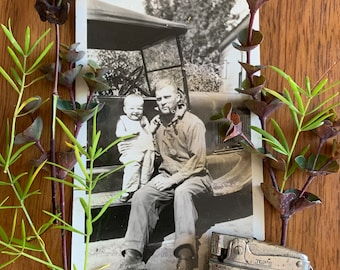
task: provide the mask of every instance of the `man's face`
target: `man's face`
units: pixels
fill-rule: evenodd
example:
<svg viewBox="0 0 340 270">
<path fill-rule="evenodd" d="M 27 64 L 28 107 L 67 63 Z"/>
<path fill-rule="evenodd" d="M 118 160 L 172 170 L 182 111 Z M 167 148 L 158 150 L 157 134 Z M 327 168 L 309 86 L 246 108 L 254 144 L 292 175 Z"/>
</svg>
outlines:
<svg viewBox="0 0 340 270">
<path fill-rule="evenodd" d="M 155 94 L 157 104 L 161 113 L 166 114 L 170 114 L 175 112 L 176 110 L 177 104 L 179 100 L 179 96 L 176 89 L 172 86 L 166 86 L 162 88 L 157 90 Z"/>
</svg>

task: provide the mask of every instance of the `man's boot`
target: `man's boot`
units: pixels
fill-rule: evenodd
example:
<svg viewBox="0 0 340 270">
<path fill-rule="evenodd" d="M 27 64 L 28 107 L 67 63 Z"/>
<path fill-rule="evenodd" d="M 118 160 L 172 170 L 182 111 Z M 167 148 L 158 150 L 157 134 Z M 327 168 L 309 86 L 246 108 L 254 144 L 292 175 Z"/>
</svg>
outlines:
<svg viewBox="0 0 340 270">
<path fill-rule="evenodd" d="M 176 270 L 193 270 L 193 253 L 191 249 L 192 248 L 184 247 L 182 248 L 180 248 L 177 253 L 178 259 L 177 267 Z"/>
<path fill-rule="evenodd" d="M 124 257 L 119 267 L 119 270 L 147 270 L 146 267 L 145 263 L 142 260 L 142 255 L 136 250 L 131 249 L 127 249 L 124 253 Z"/>
</svg>

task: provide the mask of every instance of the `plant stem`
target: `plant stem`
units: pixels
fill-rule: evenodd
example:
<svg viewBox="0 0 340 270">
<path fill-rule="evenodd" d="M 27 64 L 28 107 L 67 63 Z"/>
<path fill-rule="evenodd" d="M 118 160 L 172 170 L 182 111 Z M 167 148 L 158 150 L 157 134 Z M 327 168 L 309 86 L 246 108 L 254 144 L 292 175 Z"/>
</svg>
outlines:
<svg viewBox="0 0 340 270">
<path fill-rule="evenodd" d="M 251 45 L 252 37 L 253 24 L 254 24 L 255 13 L 251 12 L 250 14 L 250 18 L 248 26 L 247 45 L 249 46 Z M 246 54 L 247 54 L 247 64 L 251 64 L 251 50 L 248 50 Z M 253 74 L 248 74 L 247 72 L 247 76 L 249 80 L 251 86 L 255 85 L 254 84 L 253 78 Z"/>
<path fill-rule="evenodd" d="M 11 165 L 10 158 L 11 160 L 13 150 L 15 137 L 16 133 L 16 124 L 17 118 L 20 112 L 19 111 L 25 88 L 26 78 L 26 73 L 24 71 L 22 77 L 21 82 L 21 84 L 18 97 L 13 116 L 11 129 L 10 140 L 8 150 L 6 148 L 6 162 L 4 170 L 4 173 L 8 173 L 9 167 Z M 25 71 L 26 70 L 27 62 L 27 58 L 28 57 L 24 56 L 23 61 L 23 70 Z"/>
<path fill-rule="evenodd" d="M 302 129 L 304 120 L 307 113 L 305 112 L 308 112 L 308 109 L 312 99 L 312 97 L 308 97 L 308 99 L 304 108 L 304 111 L 299 113 L 301 113 L 301 115 L 298 123 L 296 123 L 296 127 L 297 129 L 289 152 L 287 156 L 286 167 L 284 174 L 284 178 L 280 191 L 283 192 L 286 182 L 288 179 L 288 173 L 290 168 L 290 164 L 300 135 L 303 131 Z"/>
<path fill-rule="evenodd" d="M 92 219 L 91 206 L 92 202 L 93 178 L 94 159 L 91 157 L 90 161 L 89 174 L 89 178 L 87 194 L 87 207 L 88 205 L 86 216 L 86 230 L 85 249 L 84 269 L 85 270 L 87 270 L 88 258 L 89 251 L 90 237 L 92 233 Z"/>
<path fill-rule="evenodd" d="M 46 249 L 45 244 L 38 233 L 25 204 L 25 198 L 22 197 L 18 191 L 16 186 L 15 183 L 16 181 L 12 178 L 12 174 L 9 169 L 8 174 L 8 175 L 12 189 L 15 195 L 19 202 L 21 210 L 22 210 L 31 229 L 39 244 L 40 249 L 42 253 L 46 259 L 46 261 L 48 264 L 53 266 L 53 264 Z M 38 258 L 34 256 L 30 255 L 28 255 L 34 259 L 34 260 L 38 260 Z M 27 254 L 21 251 L 20 252 L 21 256 Z M 12 244 L 10 248 L 13 248 Z"/>
<path fill-rule="evenodd" d="M 51 172 L 51 177 L 55 178 L 56 176 L 56 168 L 54 165 L 56 162 L 56 157 L 55 138 L 56 116 L 56 104 L 58 96 L 58 81 L 59 59 L 59 48 L 60 44 L 59 33 L 59 27 L 56 23 L 55 28 L 56 41 L 55 50 L 55 59 L 56 59 L 55 63 L 54 74 L 54 85 L 52 95 L 52 106 L 51 110 L 52 120 L 51 127 L 50 150 Z M 57 205 L 56 192 L 57 186 L 56 182 L 52 181 L 52 210 L 53 214 L 57 215 Z"/>
<path fill-rule="evenodd" d="M 281 234 L 281 246 L 286 246 L 287 237 L 288 225 L 288 224 L 290 217 L 289 215 L 281 215 L 282 226 L 281 229 L 282 229 Z"/>
</svg>

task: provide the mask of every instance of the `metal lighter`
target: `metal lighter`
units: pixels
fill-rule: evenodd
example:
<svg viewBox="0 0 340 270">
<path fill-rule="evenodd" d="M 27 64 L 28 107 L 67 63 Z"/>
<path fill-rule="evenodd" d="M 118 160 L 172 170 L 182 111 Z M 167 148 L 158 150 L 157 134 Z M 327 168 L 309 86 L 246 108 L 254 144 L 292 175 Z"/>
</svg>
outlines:
<svg viewBox="0 0 340 270">
<path fill-rule="evenodd" d="M 294 250 L 260 241 L 248 238 L 244 238 L 230 235 L 217 233 L 213 232 L 211 238 L 209 262 L 209 270 L 234 270 L 247 269 L 270 270 L 312 270 L 307 256 Z"/>
</svg>

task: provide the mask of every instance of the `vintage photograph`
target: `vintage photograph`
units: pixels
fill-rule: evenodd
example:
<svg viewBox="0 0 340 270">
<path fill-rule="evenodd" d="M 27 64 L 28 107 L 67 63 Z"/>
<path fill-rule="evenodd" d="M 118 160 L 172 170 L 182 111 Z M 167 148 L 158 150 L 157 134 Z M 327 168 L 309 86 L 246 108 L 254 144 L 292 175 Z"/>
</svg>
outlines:
<svg viewBox="0 0 340 270">
<path fill-rule="evenodd" d="M 242 149 L 241 138 L 237 137 L 224 142 L 219 130 L 224 120 L 213 120 L 212 116 L 220 112 L 226 103 L 231 103 L 233 112 L 239 114 L 244 134 L 251 138 L 252 117 L 243 104 L 245 97 L 235 91 L 244 76 L 239 62 L 245 57 L 240 51 L 234 50 L 232 44 L 240 30 L 247 27 L 248 1 L 220 0 L 213 1 L 145 0 L 136 1 L 100 0 L 87 0 L 87 57 L 106 69 L 105 79 L 111 87 L 96 93 L 96 102 L 105 104 L 97 116 L 97 129 L 101 131 L 100 147 L 105 147 L 119 138 L 135 135 L 123 140 L 115 147 L 96 160 L 94 173 L 99 174 L 126 165 L 97 184 L 93 196 L 92 214 L 97 215 L 109 199 L 116 197 L 99 220 L 94 223 L 90 246 L 89 269 L 98 269 L 106 265 L 108 269 L 145 269 L 152 270 L 189 269 L 208 270 L 208 265 L 211 233 L 216 232 L 252 238 L 263 233 L 261 227 L 263 216 L 261 205 L 254 203 L 255 186 L 260 184 L 262 168 L 255 168 L 251 154 Z M 87 128 L 87 142 L 91 141 L 93 122 L 89 121 Z"/>
</svg>

